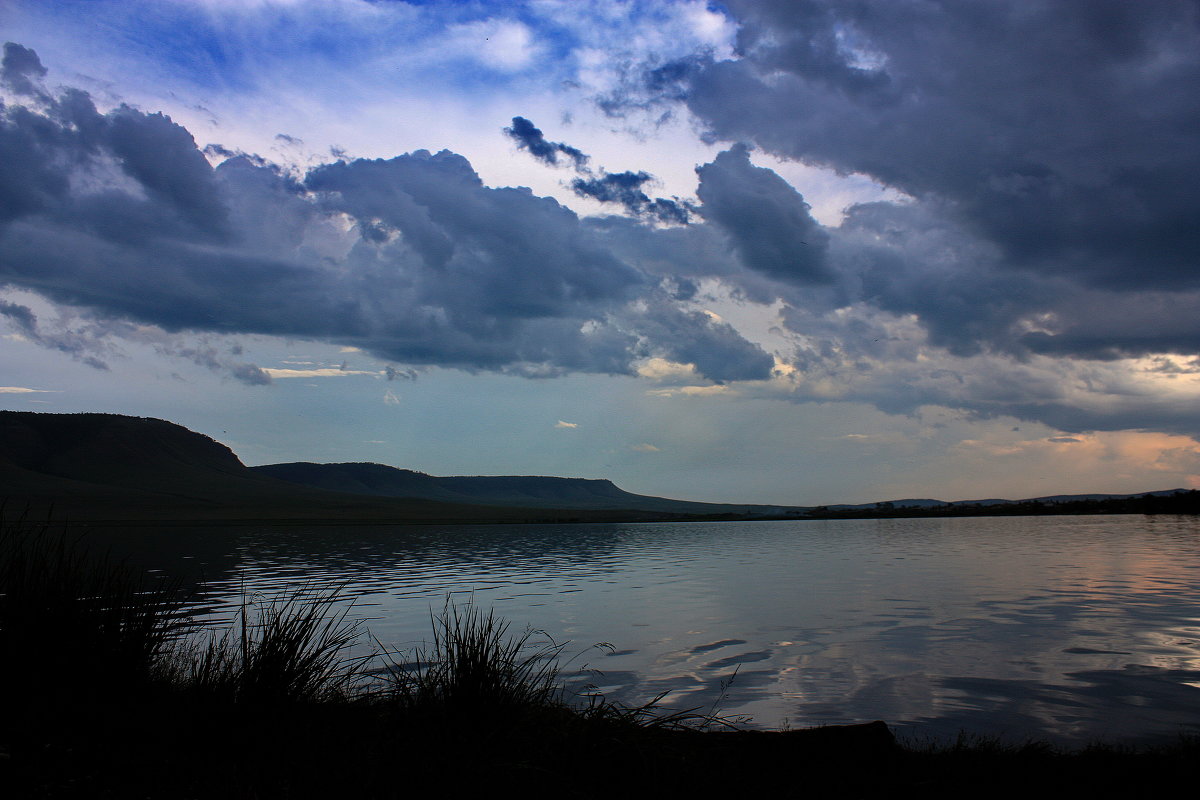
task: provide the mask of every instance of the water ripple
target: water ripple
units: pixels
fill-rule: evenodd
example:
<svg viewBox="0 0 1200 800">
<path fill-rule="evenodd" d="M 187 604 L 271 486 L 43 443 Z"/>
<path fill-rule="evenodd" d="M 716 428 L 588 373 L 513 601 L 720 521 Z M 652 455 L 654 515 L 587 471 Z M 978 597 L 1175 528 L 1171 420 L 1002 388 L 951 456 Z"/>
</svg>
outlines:
<svg viewBox="0 0 1200 800">
<path fill-rule="evenodd" d="M 379 641 L 409 647 L 430 638 L 430 617 L 450 597 L 493 607 L 517 629 L 527 626 L 583 647 L 610 641 L 622 649 L 603 656 L 605 671 L 592 681 L 614 699 L 641 703 L 666 689 L 668 707 L 719 707 L 730 714 L 750 714 L 761 727 L 884 719 L 931 734 L 968 730 L 1078 742 L 1097 736 L 1155 737 L 1200 727 L 1200 521 L 1190 518 L 1115 516 L 623 525 L 196 529 L 112 534 L 115 550 L 204 586 L 194 599 L 194 610 L 214 621 L 229 621 L 246 597 L 268 596 L 298 587 L 342 587 Z"/>
</svg>

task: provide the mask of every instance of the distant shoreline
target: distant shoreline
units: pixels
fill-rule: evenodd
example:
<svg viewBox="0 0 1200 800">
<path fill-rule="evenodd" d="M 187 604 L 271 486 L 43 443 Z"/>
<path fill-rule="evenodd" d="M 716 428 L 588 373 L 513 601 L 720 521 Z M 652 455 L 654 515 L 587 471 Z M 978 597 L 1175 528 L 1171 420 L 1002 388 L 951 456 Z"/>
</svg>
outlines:
<svg viewBox="0 0 1200 800">
<path fill-rule="evenodd" d="M 946 504 L 938 506 L 895 506 L 889 503 L 881 503 L 870 509 L 838 509 L 818 507 L 803 515 L 789 515 L 780 518 L 797 519 L 870 519 L 999 516 L 1031 516 L 1133 514 L 1151 515 L 1164 514 L 1191 515 L 1200 514 L 1200 491 L 1190 490 L 1167 495 L 1151 494 L 1129 497 L 1059 501 L 1030 500 L 987 504 Z"/>
<path fill-rule="evenodd" d="M 693 516 L 643 516 L 549 517 L 525 519 L 454 519 L 438 520 L 403 518 L 368 518 L 357 516 L 306 518 L 302 517 L 162 518 L 143 517 L 119 519 L 76 517 L 71 520 L 73 525 L 92 528 L 217 527 L 328 527 L 530 525 L 714 523 L 733 522 L 820 521 L 883 519 L 928 519 L 982 517 L 1028 517 L 1105 515 L 1194 516 L 1200 513 L 1200 492 L 1191 492 L 1180 498 L 1153 498 L 1154 502 L 1109 501 L 1059 504 L 1036 510 L 1025 504 L 993 506 L 961 506 L 818 512 L 809 514 L 751 516 L 747 515 Z M 1107 507 L 1114 503 L 1119 504 L 1118 508 Z"/>
</svg>

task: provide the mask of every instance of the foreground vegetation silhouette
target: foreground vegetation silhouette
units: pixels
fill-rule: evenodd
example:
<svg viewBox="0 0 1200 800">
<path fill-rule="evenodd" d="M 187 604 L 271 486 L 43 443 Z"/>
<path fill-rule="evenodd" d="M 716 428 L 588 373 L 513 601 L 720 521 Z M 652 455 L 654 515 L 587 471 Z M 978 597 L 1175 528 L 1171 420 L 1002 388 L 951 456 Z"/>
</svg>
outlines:
<svg viewBox="0 0 1200 800">
<path fill-rule="evenodd" d="M 1184 785 L 1200 748 L 1194 739 L 1151 751 L 1107 746 L 1066 753 L 1037 742 L 1014 748 L 995 741 L 963 738 L 951 747 L 897 745 L 884 723 L 780 732 L 736 730 L 719 715 L 664 711 L 654 702 L 632 708 L 568 690 L 561 671 L 563 646 L 528 631 L 514 635 L 508 623 L 473 605 L 449 605 L 433 618 L 432 642 L 422 651 L 405 654 L 381 646 L 373 658 L 350 655 L 367 634 L 337 591 L 298 590 L 286 597 L 246 600 L 230 629 L 202 630 L 185 612 L 188 598 L 171 578 L 152 578 L 88 550 L 73 532 L 19 521 L 0 527 L 0 700 L 0 790 L 10 797 L 280 798 L 289 797 L 399 797 L 426 790 L 455 795 L 512 786 L 537 794 L 589 797 L 621 792 L 667 794 L 756 790 L 838 796 L 1008 796 L 1036 785 L 1039 794 L 1094 797 Z"/>
</svg>

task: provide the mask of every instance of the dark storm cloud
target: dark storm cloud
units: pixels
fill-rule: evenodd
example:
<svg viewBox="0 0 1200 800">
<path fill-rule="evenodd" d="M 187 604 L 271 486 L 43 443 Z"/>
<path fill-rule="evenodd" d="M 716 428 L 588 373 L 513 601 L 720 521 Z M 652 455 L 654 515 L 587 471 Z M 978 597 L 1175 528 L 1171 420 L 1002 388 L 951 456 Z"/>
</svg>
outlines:
<svg viewBox="0 0 1200 800">
<path fill-rule="evenodd" d="M 1007 2 L 936 3 L 890 0 L 845 3 L 822 0 L 734 0 L 728 4 L 740 23 L 739 60 L 711 63 L 686 74 L 686 103 L 718 139 L 751 141 L 773 153 L 850 172 L 864 172 L 921 200 L 940 198 L 966 228 L 1000 248 L 1004 267 L 1067 275 L 1086 285 L 1119 289 L 1196 287 L 1200 282 L 1200 230 L 1193 213 L 1200 204 L 1200 149 L 1195 146 L 1200 110 L 1194 99 L 1200 76 L 1200 6 L 1175 1 Z"/>
<path fill-rule="evenodd" d="M 726 231 L 735 249 L 747 267 L 777 280 L 801 284 L 821 284 L 833 282 L 834 277 L 826 265 L 825 253 L 828 237 L 821 225 L 810 216 L 810 208 L 799 193 L 774 172 L 751 164 L 747 148 L 739 145 L 718 155 L 714 161 L 696 169 L 701 181 L 697 193 L 703 204 L 703 213 L 706 218 Z"/>
<path fill-rule="evenodd" d="M 845 290 L 856 299 L 894 315 L 914 314 L 920 319 L 932 343 L 962 357 L 989 350 L 1019 354 L 1026 348 L 1022 338 L 1027 331 L 1016 324 L 1022 319 L 1049 313 L 1060 303 L 1077 293 L 1067 282 L 999 269 L 999 256 L 994 247 L 963 230 L 935 204 L 868 203 L 850 207 L 834 241 L 831 258 L 838 263 L 841 280 L 851 284 Z"/>
<path fill-rule="evenodd" d="M 187 130 L 167 117 L 123 105 L 102 114 L 86 93 L 70 89 L 0 110 L 0 284 L 32 291 L 96 317 L 154 324 L 170 332 L 256 333 L 323 340 L 361 348 L 390 361 L 504 371 L 536 377 L 576 372 L 633 373 L 635 360 L 648 354 L 685 354 L 707 378 L 720 381 L 762 374 L 763 352 L 728 327 L 701 324 L 686 313 L 653 321 L 639 310 L 638 301 L 657 290 L 660 279 L 616 255 L 604 236 L 552 199 L 534 196 L 528 189 L 486 187 L 462 155 L 419 151 L 385 160 L 342 159 L 297 178 L 262 158 L 215 146 L 206 151 L 226 159 L 213 169 Z M 220 357 L 209 366 L 246 383 L 264 383 L 267 375 L 256 367 Z M 34 54 L 21 50 L 15 75 L 39 74 Z M 38 342 L 63 349 L 69 345 L 40 332 Z M 21 309 L 5 307 L 7 318 L 24 325 Z M 564 145 L 554 151 L 576 158 Z M 197 353 L 174 353 L 196 361 Z"/>
<path fill-rule="evenodd" d="M 1008 6 L 814 3 L 743 6 L 742 59 L 725 63 L 692 60 L 653 83 L 670 99 L 683 97 L 713 133 L 735 143 L 698 169 L 698 206 L 648 195 L 652 175 L 592 171 L 577 148 L 547 140 L 527 119 L 508 130 L 520 146 L 549 164 L 568 159 L 578 177 L 572 188 L 629 213 L 585 219 L 526 188 L 492 188 L 455 152 L 426 150 L 374 161 L 339 155 L 337 161 L 296 176 L 260 157 L 212 144 L 201 152 L 187 130 L 164 116 L 126 106 L 100 113 L 85 92 L 68 89 L 52 96 L 38 88 L 41 70 L 31 50 L 17 55 L 6 75 L 27 76 L 32 95 L 0 108 L 0 282 L 85 311 L 91 330 L 41 327 L 24 306 L 4 306 L 4 317 L 46 346 L 98 359 L 96 341 L 117 320 L 152 324 L 172 332 L 259 333 L 348 344 L 400 365 L 445 365 L 539 378 L 574 372 L 633 374 L 639 358 L 679 360 L 714 382 L 770 378 L 775 358 L 702 308 L 714 293 L 725 301 L 772 304 L 783 349 L 797 371 L 792 397 L 825 402 L 833 398 L 871 403 L 889 413 L 915 413 L 933 403 L 962 409 L 981 418 L 1010 414 L 1068 431 L 1129 427 L 1200 433 L 1194 406 L 1092 372 L 1129 370 L 1113 360 L 1131 355 L 1200 352 L 1200 286 L 1149 243 L 1135 259 L 1121 248 L 1196 207 L 1188 204 L 1199 181 L 1170 187 L 1165 163 L 1194 178 L 1195 154 L 1177 147 L 1165 121 L 1156 140 L 1138 137 L 1163 121 L 1186 118 L 1183 101 L 1160 98 L 1196 58 L 1175 45 L 1186 29 L 1164 29 L 1160 61 L 1117 36 L 1126 55 L 1096 77 L 1079 32 L 1064 63 L 1029 98 L 1008 89 L 995 46 L 972 59 L 950 33 L 974 43 L 983 18 L 1016 27 Z M 839 227 L 822 227 L 802 195 L 775 172 L 755 165 L 750 146 L 885 179 L 911 198 L 851 206 Z M 1149 93 L 1107 122 L 1094 113 L 1097 80 Z M 251 384 L 270 376 L 242 360 L 216 354 L 206 366 Z M 944 55 L 923 53 L 912 31 L 894 30 L 885 20 L 928 23 L 919 40 Z M 1070 83 L 1083 93 L 1061 109 L 1045 93 Z M 1166 239 L 1186 254 L 1186 234 L 1178 225 Z M 1058 6 L 1029 5 L 1031 19 L 1046 19 Z M 1001 23 L 998 36 L 1019 50 L 1020 39 Z M 1035 46 L 1028 57 L 1043 66 L 1049 57 Z M 1147 18 L 1174 13 L 1148 4 Z M 1101 210 L 1120 207 L 1106 227 Z M 990 89 L 969 100 L 966 86 Z"/>
<path fill-rule="evenodd" d="M 1021 336 L 1020 343 L 1030 351 L 1041 354 L 1109 360 L 1149 353 L 1200 353 L 1200 334 L 1197 330 L 1196 316 L 1200 309 L 1200 291 L 1162 292 L 1117 292 L 1092 290 L 1074 295 L 1075 302 L 1059 307 L 1047 322 L 1048 330 L 1027 332 Z"/>
<path fill-rule="evenodd" d="M 982 353 L 1109 360 L 1165 352 L 1189 355 L 1200 351 L 1200 155 L 1195 132 L 1200 129 L 1200 5 L 1153 1 L 928 3 L 905 0 L 732 0 L 726 7 L 739 24 L 738 58 L 722 61 L 699 56 L 656 67 L 603 103 L 609 112 L 684 101 L 716 141 L 745 142 L 781 157 L 869 176 L 910 196 L 904 201 L 852 206 L 839 228 L 826 229 L 814 223 L 802 198 L 775 173 L 754 166 L 739 143 L 699 170 L 701 214 L 721 231 L 749 273 L 711 271 L 752 301 L 784 300 L 783 323 L 795 334 L 836 342 L 837 351 L 870 354 L 881 347 L 877 331 L 852 329 L 832 312 L 851 305 L 916 317 L 931 343 L 963 358 Z"/>
<path fill-rule="evenodd" d="M 8 42 L 4 46 L 4 51 L 0 66 L 0 84 L 19 95 L 36 96 L 40 94 L 39 82 L 47 73 L 46 68 L 42 65 L 35 52 L 16 43 Z"/>
<path fill-rule="evenodd" d="M 643 172 L 602 173 L 599 177 L 577 178 L 572 181 L 571 188 L 579 196 L 592 198 L 601 202 L 620 204 L 632 215 L 650 218 L 664 223 L 687 224 L 689 220 L 689 206 L 678 199 L 650 198 L 640 187 L 653 180 L 653 175 Z"/>
<path fill-rule="evenodd" d="M 189 132 L 161 113 L 145 114 L 123 105 L 106 116 L 103 143 L 118 160 L 123 170 L 149 194 L 149 199 L 170 206 L 183 221 L 204 234 L 218 234 L 225 223 L 225 209 L 219 198 L 212 170 Z M 90 117 L 91 107 L 81 109 L 81 113 Z"/>
<path fill-rule="evenodd" d="M 412 275 L 418 301 L 454 311 L 461 325 L 471 326 L 476 318 L 528 318 L 564 316 L 573 308 L 587 308 L 597 303 L 633 298 L 642 276 L 586 237 L 574 213 L 552 200 L 536 197 L 526 189 L 487 189 L 464 157 L 445 151 L 435 154 L 419 151 L 392 159 L 329 164 L 311 171 L 305 186 L 324 195 L 327 206 L 400 232 L 404 245 L 388 249 L 400 260 L 415 254 L 433 272 Z"/>
<path fill-rule="evenodd" d="M 517 143 L 518 147 L 527 151 L 536 158 L 550 165 L 557 165 L 560 154 L 570 159 L 576 169 L 581 169 L 587 164 L 589 157 L 577 149 L 566 144 L 546 140 L 542 132 L 529 120 L 519 116 L 513 118 L 511 127 L 504 128 L 504 132 Z"/>
</svg>

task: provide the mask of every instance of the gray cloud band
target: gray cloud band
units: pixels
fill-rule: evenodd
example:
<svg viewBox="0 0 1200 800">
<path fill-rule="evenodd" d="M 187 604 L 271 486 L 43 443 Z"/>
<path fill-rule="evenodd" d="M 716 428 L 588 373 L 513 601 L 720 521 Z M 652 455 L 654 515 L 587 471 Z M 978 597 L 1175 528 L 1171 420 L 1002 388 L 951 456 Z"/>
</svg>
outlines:
<svg viewBox="0 0 1200 800">
<path fill-rule="evenodd" d="M 1126 13 L 1101 2 L 1094 12 L 1050 3 L 1019 19 L 1005 2 L 947 6 L 937 24 L 919 25 L 927 7 L 904 3 L 798 3 L 732 3 L 743 22 L 738 61 L 695 60 L 661 68 L 643 87 L 683 103 L 731 147 L 697 170 L 699 205 L 648 197 L 649 173 L 591 171 L 586 154 L 516 117 L 507 135 L 544 164 L 573 166 L 576 192 L 622 209 L 628 216 L 582 219 L 557 202 L 522 189 L 487 187 L 464 157 L 447 151 L 325 164 L 300 177 L 260 158 L 224 151 L 225 161 L 212 168 L 188 131 L 164 116 L 122 106 L 101 114 L 84 91 L 43 89 L 44 69 L 31 50 L 8 44 L 0 76 L 13 99 L 0 110 L 0 281 L 103 316 L 151 323 L 169 331 L 275 334 L 350 344 L 395 362 L 550 375 L 574 372 L 629 374 L 641 358 L 656 356 L 689 363 L 715 382 L 768 378 L 774 358 L 730 326 L 695 309 L 700 281 L 715 278 L 737 298 L 780 305 L 782 331 L 798 345 L 778 354 L 806 374 L 854 385 L 840 395 L 903 413 L 927 402 L 1045 421 L 1071 431 L 1083 424 L 1198 430 L 1196 414 L 1154 401 L 1107 412 L 1035 386 L 987 397 L 985 383 L 947 380 L 942 359 L 1055 359 L 1065 373 L 1073 359 L 1200 351 L 1196 209 L 1200 170 L 1190 136 L 1197 110 L 1172 90 L 1199 75 L 1196 27 L 1176 24 L 1184 5 L 1150 3 L 1120 32 L 1103 15 Z M 820 226 L 802 196 L 774 172 L 754 165 L 744 142 L 786 157 L 864 173 L 907 192 L 910 202 L 854 205 L 839 228 Z M 898 341 L 896 320 L 912 320 L 920 340 Z M 892 366 L 875 380 L 851 382 L 884 359 Z M 1115 114 L 1118 99 L 1140 113 Z M 240 380 L 266 382 L 246 368 Z"/>
<path fill-rule="evenodd" d="M 570 209 L 521 189 L 486 187 L 462 155 L 419 151 L 387 160 L 359 160 L 322 165 L 300 179 L 259 158 L 234 154 L 212 169 L 187 130 L 165 117 L 124 106 L 101 114 L 86 93 L 70 89 L 53 98 L 34 85 L 40 66 L 32 52 L 11 44 L 3 78 L 10 90 L 26 99 L 3 108 L 0 138 L 0 280 L 63 303 L 177 330 L 275 334 L 350 343 L 392 361 L 511 371 L 536 375 L 570 372 L 631 373 L 638 358 L 689 353 L 704 375 L 717 381 L 769 376 L 770 357 L 721 322 L 682 316 L 680 326 L 663 325 L 645 310 L 657 304 L 653 277 L 622 261 Z M 354 221 L 352 233 L 337 228 L 341 219 Z M 341 238 L 340 254 L 321 246 Z"/>
</svg>

